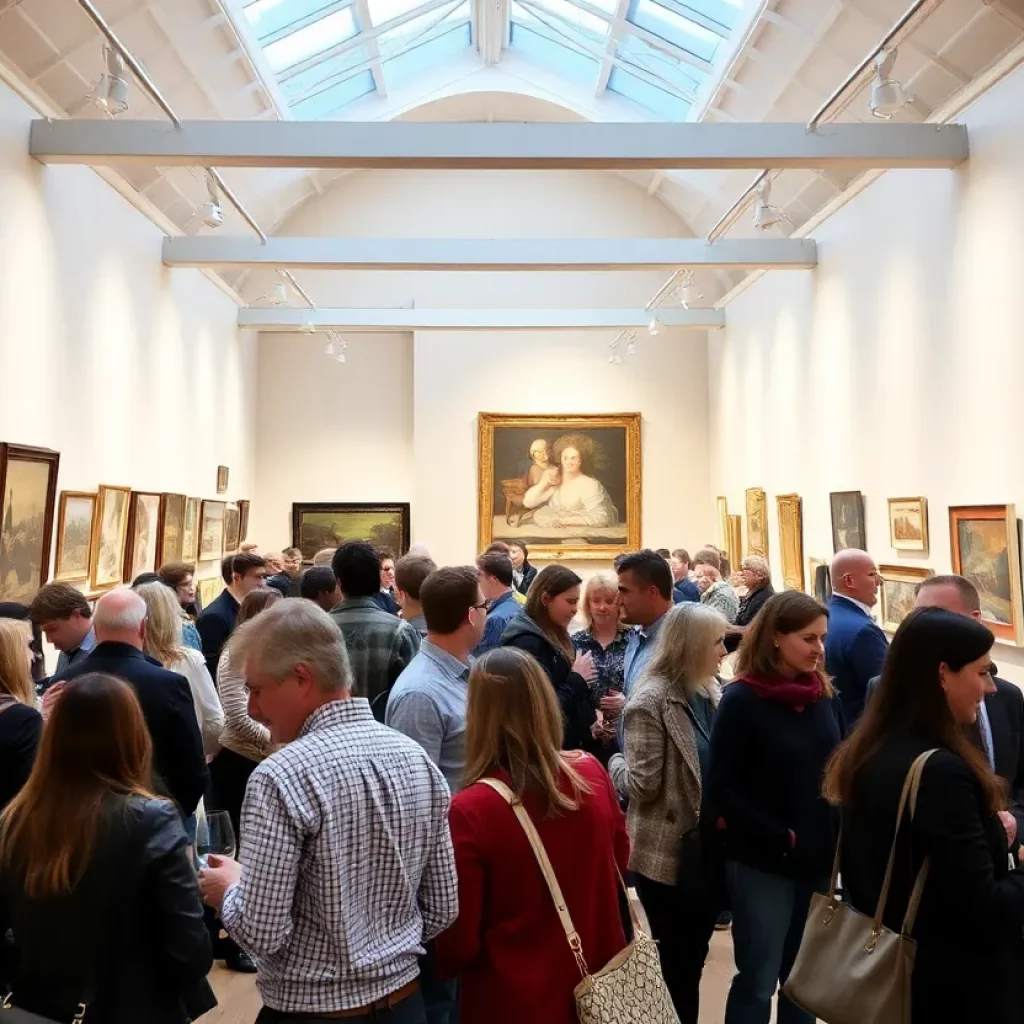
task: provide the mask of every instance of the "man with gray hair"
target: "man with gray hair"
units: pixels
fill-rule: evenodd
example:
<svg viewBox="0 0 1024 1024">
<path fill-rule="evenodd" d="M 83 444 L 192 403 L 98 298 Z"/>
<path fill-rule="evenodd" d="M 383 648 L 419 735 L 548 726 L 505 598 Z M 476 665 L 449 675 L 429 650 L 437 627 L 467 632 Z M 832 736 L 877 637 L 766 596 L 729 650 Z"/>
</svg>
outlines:
<svg viewBox="0 0 1024 1024">
<path fill-rule="evenodd" d="M 249 714 L 269 727 L 273 742 L 287 744 L 260 764 L 249 779 L 241 820 L 241 862 L 212 856 L 200 879 L 205 901 L 217 909 L 230 936 L 257 959 L 263 1007 L 258 1024 L 345 1020 L 381 1024 L 424 1024 L 426 1017 L 418 976 L 425 943 L 447 928 L 457 916 L 457 881 L 447 815 L 450 794 L 443 776 L 419 744 L 375 721 L 367 699 L 351 696 L 352 674 L 343 638 L 331 618 L 311 601 L 284 601 L 240 627 L 230 641 L 232 662 L 241 665 L 249 688 Z"/>
<path fill-rule="evenodd" d="M 146 629 L 147 606 L 139 595 L 128 589 L 116 589 L 102 596 L 96 603 L 92 619 L 97 645 L 86 657 L 69 666 L 60 678 L 62 683 L 87 673 L 99 673 L 119 677 L 131 685 L 137 696 L 152 740 L 154 784 L 157 790 L 175 800 L 184 818 L 193 813 L 207 785 L 208 775 L 204 750 L 190 687 L 184 676 L 166 669 L 143 652 Z"/>
</svg>

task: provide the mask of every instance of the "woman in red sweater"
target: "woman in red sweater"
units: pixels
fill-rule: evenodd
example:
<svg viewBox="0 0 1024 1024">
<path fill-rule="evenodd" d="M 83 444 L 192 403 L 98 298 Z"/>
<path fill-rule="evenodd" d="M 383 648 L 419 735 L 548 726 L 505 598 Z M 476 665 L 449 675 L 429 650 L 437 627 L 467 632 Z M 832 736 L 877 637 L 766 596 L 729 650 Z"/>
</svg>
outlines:
<svg viewBox="0 0 1024 1024">
<path fill-rule="evenodd" d="M 581 752 L 561 752 L 562 722 L 557 700 L 540 666 L 530 656 L 513 648 L 497 648 L 475 663 L 468 683 L 465 787 L 452 801 L 450 818 L 459 882 L 459 918 L 436 942 L 439 973 L 461 980 L 460 1024 L 577 1024 L 573 991 L 582 978 L 532 849 L 513 811 L 503 797 L 479 780 L 492 777 L 505 783 L 521 799 L 543 841 L 583 947 L 583 955 L 591 971 L 597 971 L 625 947 L 626 939 L 620 914 L 620 872 L 626 872 L 629 849 L 624 817 L 607 773 L 596 759 Z"/>
</svg>

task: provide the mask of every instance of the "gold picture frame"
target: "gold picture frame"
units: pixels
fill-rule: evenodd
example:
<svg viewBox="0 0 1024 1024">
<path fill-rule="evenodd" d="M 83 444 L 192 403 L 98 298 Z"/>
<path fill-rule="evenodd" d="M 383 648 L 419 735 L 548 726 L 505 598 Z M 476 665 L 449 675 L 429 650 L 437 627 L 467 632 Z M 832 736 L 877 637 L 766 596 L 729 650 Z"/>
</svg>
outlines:
<svg viewBox="0 0 1024 1024">
<path fill-rule="evenodd" d="M 127 540 L 129 505 L 132 490 L 128 487 L 100 484 L 97 491 L 97 506 L 94 518 L 90 558 L 89 587 L 91 593 L 97 593 L 114 588 L 123 582 L 125 555 Z"/>
<path fill-rule="evenodd" d="M 728 514 L 727 519 L 727 537 L 726 548 L 728 557 L 734 572 L 739 571 L 743 557 L 742 532 L 742 516 L 738 514 Z"/>
<path fill-rule="evenodd" d="M 905 498 L 888 498 L 888 510 L 891 547 L 895 550 L 927 554 L 929 550 L 929 529 L 927 499 L 922 496 Z"/>
<path fill-rule="evenodd" d="M 716 504 L 718 519 L 718 532 L 719 536 L 717 542 L 719 546 L 722 550 L 726 551 L 731 561 L 735 558 L 733 552 L 729 551 L 728 536 L 728 500 L 726 496 L 718 496 L 716 500 Z"/>
<path fill-rule="evenodd" d="M 745 506 L 747 521 L 747 549 L 746 554 L 758 555 L 768 559 L 769 553 L 768 534 L 766 512 L 766 492 L 761 488 L 748 488 L 745 493 Z"/>
<path fill-rule="evenodd" d="M 803 590 L 805 584 L 803 562 L 802 523 L 802 504 L 800 496 L 796 494 L 784 494 L 776 497 L 780 544 L 780 555 L 784 586 L 788 590 Z"/>
<path fill-rule="evenodd" d="M 480 550 L 496 540 L 528 543 L 531 560 L 580 559 L 611 559 L 626 551 L 641 548 L 641 413 L 595 414 L 545 414 L 527 415 L 481 412 L 478 417 L 479 458 L 478 539 Z M 579 484 L 567 489 L 562 469 L 573 469 Z M 525 505 L 531 490 L 536 504 Z"/>
<path fill-rule="evenodd" d="M 225 588 L 225 583 L 221 575 L 205 577 L 196 581 L 196 590 L 199 598 L 200 608 L 207 608 Z"/>
<path fill-rule="evenodd" d="M 934 575 L 934 571 L 926 568 L 902 566 L 882 565 L 877 568 L 882 581 L 880 589 L 881 625 L 884 630 L 894 632 L 913 608 L 916 597 L 916 588 L 924 580 Z"/>
<path fill-rule="evenodd" d="M 59 496 L 55 562 L 53 582 L 74 582 L 87 580 L 89 576 L 97 503 L 97 494 L 92 492 L 62 491 Z"/>
</svg>

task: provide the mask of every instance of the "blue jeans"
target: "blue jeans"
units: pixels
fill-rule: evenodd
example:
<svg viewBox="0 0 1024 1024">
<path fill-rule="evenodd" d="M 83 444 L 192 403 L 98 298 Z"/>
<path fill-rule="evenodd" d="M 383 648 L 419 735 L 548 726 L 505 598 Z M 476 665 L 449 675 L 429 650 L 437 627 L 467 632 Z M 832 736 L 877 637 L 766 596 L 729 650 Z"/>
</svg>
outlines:
<svg viewBox="0 0 1024 1024">
<path fill-rule="evenodd" d="M 421 993 L 417 992 L 391 1008 L 374 1010 L 371 1014 L 357 1017 L 345 1018 L 347 1024 L 427 1024 L 427 1018 Z M 331 1018 L 306 1015 L 296 1016 L 263 1007 L 256 1020 L 256 1024 L 328 1024 L 334 1024 Z"/>
<path fill-rule="evenodd" d="M 732 935 L 737 972 L 732 981 L 725 1012 L 725 1024 L 770 1024 L 772 996 L 785 982 L 796 958 L 803 932 L 812 893 L 827 889 L 827 880 L 796 879 L 765 872 L 735 861 L 727 861 L 726 878 L 733 919 Z M 815 1018 L 790 1002 L 780 991 L 776 1024 L 813 1024 Z"/>
<path fill-rule="evenodd" d="M 426 955 L 420 960 L 420 988 L 425 1008 L 426 1024 L 458 1024 L 458 980 L 448 980 L 440 978 L 436 973 L 434 944 L 431 942 L 426 945 Z"/>
</svg>

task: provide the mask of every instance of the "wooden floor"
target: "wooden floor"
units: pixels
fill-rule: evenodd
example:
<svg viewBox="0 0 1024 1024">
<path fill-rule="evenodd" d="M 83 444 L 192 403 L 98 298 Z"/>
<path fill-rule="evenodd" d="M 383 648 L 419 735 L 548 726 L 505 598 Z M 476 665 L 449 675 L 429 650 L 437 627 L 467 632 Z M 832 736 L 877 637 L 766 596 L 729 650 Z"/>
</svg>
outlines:
<svg viewBox="0 0 1024 1024">
<path fill-rule="evenodd" d="M 210 978 L 220 1003 L 218 1007 L 200 1019 L 200 1024 L 252 1024 L 261 1006 L 253 975 L 236 974 L 225 970 L 221 964 L 216 964 Z M 721 1024 L 724 1016 L 725 999 L 733 973 L 732 943 L 728 932 L 716 932 L 703 975 L 700 1024 Z"/>
</svg>

